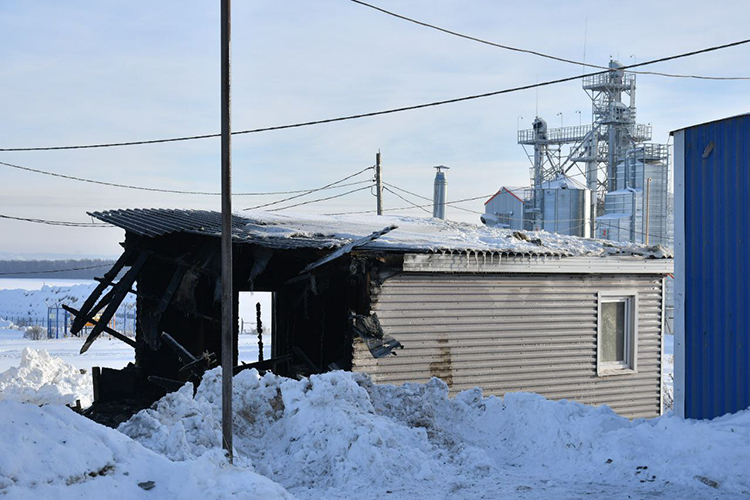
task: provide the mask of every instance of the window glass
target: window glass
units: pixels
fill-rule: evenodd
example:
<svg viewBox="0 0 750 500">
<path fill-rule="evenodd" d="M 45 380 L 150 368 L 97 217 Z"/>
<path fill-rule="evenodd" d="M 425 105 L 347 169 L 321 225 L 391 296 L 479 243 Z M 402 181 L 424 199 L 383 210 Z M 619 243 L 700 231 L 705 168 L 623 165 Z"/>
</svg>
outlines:
<svg viewBox="0 0 750 500">
<path fill-rule="evenodd" d="M 601 350 L 601 362 L 625 362 L 625 314 L 626 306 L 625 302 L 603 302 L 601 305 L 601 339 L 602 343 Z"/>
</svg>

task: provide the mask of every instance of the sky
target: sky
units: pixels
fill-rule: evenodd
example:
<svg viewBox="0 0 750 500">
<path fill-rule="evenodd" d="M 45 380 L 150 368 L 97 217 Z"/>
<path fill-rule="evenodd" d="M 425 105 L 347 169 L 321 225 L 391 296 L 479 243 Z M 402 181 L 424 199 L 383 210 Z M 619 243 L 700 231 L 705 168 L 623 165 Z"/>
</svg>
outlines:
<svg viewBox="0 0 750 500">
<path fill-rule="evenodd" d="M 4 41 L 0 49 L 0 148 L 49 146 L 131 141 L 220 132 L 219 0 L 38 1 L 0 3 L 0 28 Z M 232 15 L 233 130 L 242 130 L 356 114 L 482 93 L 580 74 L 578 66 L 486 46 L 405 22 L 346 0 L 235 0 Z M 333 182 L 373 164 L 377 150 L 381 150 L 384 181 L 430 198 L 435 165 L 448 165 L 448 200 L 490 195 L 503 186 L 528 186 L 530 162 L 516 140 L 517 128 L 529 128 L 537 112 L 552 126 L 591 122 L 591 103 L 578 80 L 548 87 L 390 115 L 296 129 L 235 136 L 233 140 L 234 192 L 263 192 L 314 188 Z M 625 65 L 747 38 L 750 3 L 743 1 L 670 1 L 648 2 L 437 0 L 371 0 L 375 5 L 445 28 L 500 43 L 603 65 L 613 56 Z M 0 161 L 69 175 L 125 184 L 181 190 L 220 191 L 220 140 L 206 139 L 187 142 L 75 151 L 0 152 Z M 220 210 L 220 197 L 155 193 L 95 185 L 0 167 L 0 215 L 89 223 L 88 211 L 121 208 L 169 207 Z M 750 111 L 750 81 L 704 81 L 638 75 L 636 98 L 638 122 L 653 124 L 653 142 L 668 142 L 670 130 Z M 117 228 L 67 228 L 0 219 L 0 258 L 117 257 L 124 234 Z M 750 44 L 644 68 L 655 71 L 721 76 L 750 76 Z M 374 210 L 376 198 L 366 190 L 291 210 L 314 213 Z M 283 198 L 234 196 L 234 211 Z M 478 214 L 448 208 L 448 219 L 479 223 Z M 385 209 L 409 205 L 386 191 Z M 353 187 L 309 195 L 296 202 L 345 192 Z M 460 205 L 482 213 L 483 199 Z M 415 208 L 388 213 L 429 216 Z M 371 170 L 351 180 L 371 179 Z"/>
</svg>

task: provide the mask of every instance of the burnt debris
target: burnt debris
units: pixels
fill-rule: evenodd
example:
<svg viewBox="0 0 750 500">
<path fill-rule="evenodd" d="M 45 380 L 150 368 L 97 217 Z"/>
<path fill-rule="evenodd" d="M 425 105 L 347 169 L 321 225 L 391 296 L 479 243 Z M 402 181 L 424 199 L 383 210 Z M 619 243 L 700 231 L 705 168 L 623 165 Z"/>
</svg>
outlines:
<svg viewBox="0 0 750 500">
<path fill-rule="evenodd" d="M 79 310 L 65 307 L 76 316 L 71 329 L 72 334 L 81 334 L 87 324 L 91 329 L 81 351 L 85 352 L 103 332 L 127 343 L 135 349 L 135 362 L 122 370 L 95 369 L 95 403 L 85 414 L 105 424 L 114 425 L 189 381 L 197 385 L 205 371 L 221 364 L 220 305 L 220 260 L 217 224 L 207 212 L 193 219 L 175 211 L 157 211 L 149 212 L 119 211 L 93 215 L 126 229 L 123 253 Z M 235 348 L 239 332 L 238 304 L 240 291 L 273 291 L 270 359 L 263 357 L 263 328 L 258 310 L 259 358 L 253 363 L 240 363 L 235 355 L 235 374 L 247 369 L 270 370 L 285 376 L 300 377 L 335 369 L 351 369 L 354 338 L 362 339 L 374 357 L 386 356 L 402 346 L 398 341 L 385 334 L 376 317 L 370 315 L 370 277 L 399 272 L 402 258 L 385 255 L 382 250 L 367 250 L 367 244 L 396 228 L 389 226 L 364 238 L 354 239 L 344 245 L 316 244 L 315 235 L 273 240 L 234 237 L 234 273 Z M 136 339 L 126 337 L 108 326 L 110 319 L 128 293 L 137 295 Z"/>
</svg>

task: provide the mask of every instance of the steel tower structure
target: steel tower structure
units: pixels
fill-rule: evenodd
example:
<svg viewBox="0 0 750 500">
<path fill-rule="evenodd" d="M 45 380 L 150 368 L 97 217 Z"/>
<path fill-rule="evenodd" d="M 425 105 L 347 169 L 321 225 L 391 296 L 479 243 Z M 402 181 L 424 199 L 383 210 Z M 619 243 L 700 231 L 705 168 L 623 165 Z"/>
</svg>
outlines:
<svg viewBox="0 0 750 500">
<path fill-rule="evenodd" d="M 548 129 L 545 121 L 537 116 L 531 130 L 518 131 L 518 143 L 524 147 L 531 162 L 531 188 L 528 195 L 529 203 L 527 210 L 533 228 L 541 226 L 543 207 L 542 184 L 569 173 L 575 167 L 586 177 L 586 187 L 591 190 L 591 235 L 595 232 L 596 216 L 600 211 L 605 193 L 617 189 L 617 165 L 625 159 L 628 150 L 651 139 L 651 125 L 636 124 L 636 79 L 634 74 L 626 72 L 618 61 L 610 60 L 608 71 L 585 77 L 581 85 L 592 101 L 592 125 Z M 563 156 L 562 147 L 567 144 L 571 145 L 569 152 Z M 533 146 L 533 154 L 526 150 L 526 145 Z"/>
</svg>

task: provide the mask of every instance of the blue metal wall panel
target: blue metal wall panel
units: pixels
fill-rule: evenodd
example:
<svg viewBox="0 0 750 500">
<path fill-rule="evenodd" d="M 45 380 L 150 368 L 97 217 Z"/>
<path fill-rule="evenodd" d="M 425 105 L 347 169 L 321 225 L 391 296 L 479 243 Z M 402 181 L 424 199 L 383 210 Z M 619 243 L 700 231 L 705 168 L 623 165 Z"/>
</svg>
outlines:
<svg viewBox="0 0 750 500">
<path fill-rule="evenodd" d="M 705 419 L 749 408 L 750 401 L 750 201 L 750 114 L 685 129 L 684 163 L 685 251 L 685 417 Z"/>
</svg>

